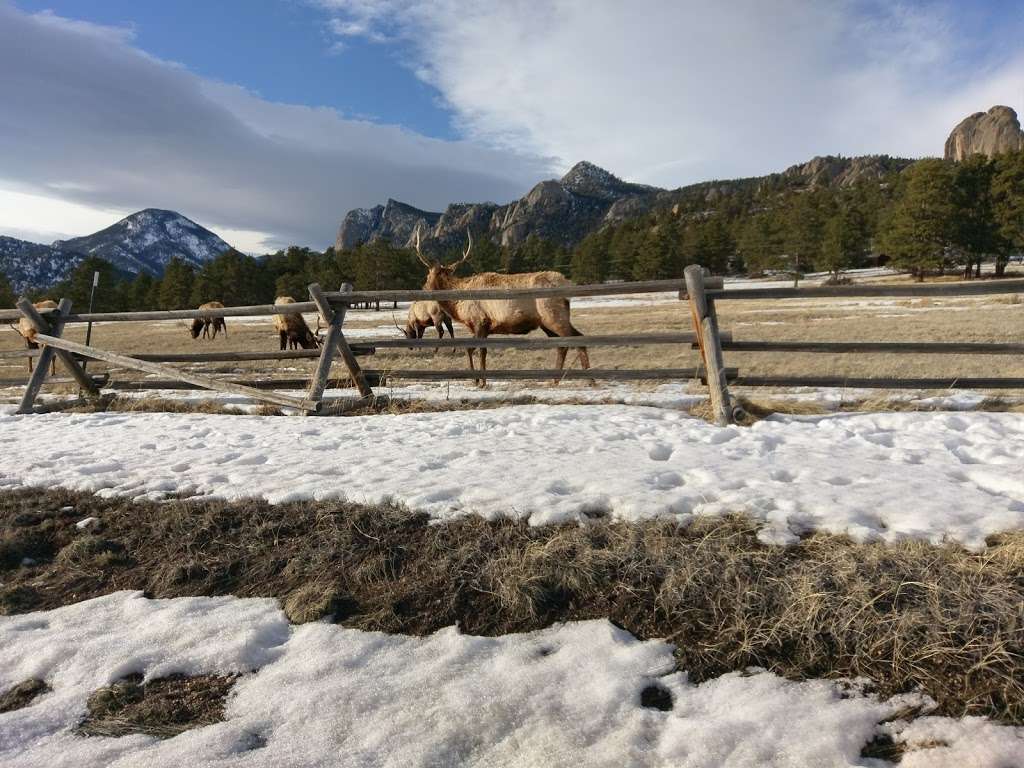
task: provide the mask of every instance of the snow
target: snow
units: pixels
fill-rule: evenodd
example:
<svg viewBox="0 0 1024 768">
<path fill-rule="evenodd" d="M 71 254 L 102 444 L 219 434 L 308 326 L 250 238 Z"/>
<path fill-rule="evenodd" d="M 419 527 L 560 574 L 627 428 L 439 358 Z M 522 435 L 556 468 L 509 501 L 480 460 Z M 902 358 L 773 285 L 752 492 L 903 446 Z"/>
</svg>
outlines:
<svg viewBox="0 0 1024 768">
<path fill-rule="evenodd" d="M 620 405 L 529 405 L 486 410 L 320 419 L 192 414 L 124 413 L 0 415 L 0 434 L 7 449 L 0 453 L 0 488 L 47 484 L 103 494 L 158 499 L 176 493 L 232 499 L 261 496 L 272 503 L 339 497 L 372 504 L 394 499 L 441 520 L 474 513 L 490 519 L 511 516 L 542 524 L 581 520 L 598 514 L 633 521 L 665 516 L 686 524 L 693 516 L 745 512 L 760 523 L 761 540 L 786 545 L 812 529 L 847 534 L 859 541 L 921 539 L 936 543 L 951 539 L 977 551 L 993 533 L 1024 528 L 1024 416 L 1010 413 L 857 413 L 804 417 L 776 417 L 748 427 L 718 427 L 671 409 Z"/>
<path fill-rule="evenodd" d="M 411 766 L 674 766 L 680 768 L 863 765 L 859 750 L 879 732 L 918 747 L 902 760 L 907 768 L 1001 768 L 1015 763 L 1024 748 L 1024 729 L 998 726 L 980 718 L 931 717 L 881 724 L 909 705 L 929 705 L 922 696 L 907 694 L 885 702 L 863 694 L 857 687 L 819 680 L 793 682 L 760 670 L 732 673 L 696 686 L 675 669 L 671 645 L 659 640 L 640 641 L 604 620 L 570 623 L 531 633 L 490 638 L 462 635 L 454 626 L 427 637 L 389 636 L 319 622 L 291 628 L 273 600 L 226 597 L 147 600 L 138 592 L 121 592 L 55 610 L 0 619 L 0 691 L 30 677 L 44 679 L 52 689 L 27 708 L 0 715 L 0 763 L 9 768 L 73 766 Z M 144 736 L 83 738 L 73 734 L 90 692 L 134 672 L 151 679 L 173 674 L 243 673 L 227 703 L 226 720 L 162 741 Z M 653 683 L 670 691 L 675 705 L 667 713 L 640 706 L 640 691 Z"/>
</svg>

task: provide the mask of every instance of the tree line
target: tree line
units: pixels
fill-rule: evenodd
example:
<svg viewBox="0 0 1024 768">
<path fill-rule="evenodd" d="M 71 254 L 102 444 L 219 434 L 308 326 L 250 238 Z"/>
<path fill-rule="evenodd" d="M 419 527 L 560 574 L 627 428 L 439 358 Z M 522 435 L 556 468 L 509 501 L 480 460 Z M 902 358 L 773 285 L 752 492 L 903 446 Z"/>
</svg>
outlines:
<svg viewBox="0 0 1024 768">
<path fill-rule="evenodd" d="M 958 269 L 967 277 L 979 274 L 982 260 L 995 260 L 997 276 L 1002 274 L 1011 254 L 1024 250 L 1024 152 L 1001 154 L 992 159 L 977 155 L 958 163 L 935 159 L 920 160 L 902 171 L 846 187 L 795 188 L 775 177 L 696 188 L 665 208 L 591 233 L 575 249 L 533 236 L 514 248 L 501 247 L 480 234 L 464 272 L 559 270 L 578 283 L 679 278 L 688 264 L 701 264 L 717 274 L 763 275 L 768 272 L 828 271 L 837 282 L 845 270 L 865 266 L 881 259 L 922 279 L 926 274 Z M 162 276 L 124 276 L 101 258 L 87 257 L 64 281 L 32 296 L 68 297 L 79 310 L 88 306 L 93 272 L 101 272 L 95 311 L 189 308 L 214 299 L 231 306 L 270 303 L 277 296 L 305 297 L 310 282 L 334 289 L 348 281 L 358 290 L 419 288 L 425 273 L 413 250 L 378 240 L 351 249 L 318 251 L 296 246 L 255 258 L 230 249 L 197 269 L 181 259 L 172 259 Z M 13 306 L 15 297 L 6 279 L 0 274 L 0 306 Z M 454 249 L 440 258 L 454 260 L 458 254 Z"/>
<path fill-rule="evenodd" d="M 1011 254 L 1024 250 L 1024 152 L 1002 154 L 990 159 L 978 154 L 961 163 L 932 159 L 920 160 L 903 170 L 847 187 L 786 188 L 780 181 L 737 185 L 710 196 L 703 188 L 672 207 L 590 234 L 571 255 L 571 276 L 578 282 L 681 277 L 686 264 L 698 263 L 719 274 L 761 275 L 769 271 L 828 272 L 837 281 L 845 270 L 881 262 L 923 276 L 959 268 L 967 278 L 980 273 L 980 262 L 993 259 L 997 275 L 1002 275 Z"/>
</svg>

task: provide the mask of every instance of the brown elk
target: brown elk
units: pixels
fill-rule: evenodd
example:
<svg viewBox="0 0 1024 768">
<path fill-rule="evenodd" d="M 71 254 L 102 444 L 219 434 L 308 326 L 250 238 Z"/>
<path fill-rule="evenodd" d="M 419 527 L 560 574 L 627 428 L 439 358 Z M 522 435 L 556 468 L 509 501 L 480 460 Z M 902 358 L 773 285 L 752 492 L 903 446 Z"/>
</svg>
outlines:
<svg viewBox="0 0 1024 768">
<path fill-rule="evenodd" d="M 29 350 L 34 350 L 39 348 L 39 344 L 35 341 L 37 331 L 33 324 L 26 318 L 22 317 L 18 322 L 17 326 L 12 326 L 24 339 Z M 42 300 L 33 304 L 36 309 L 43 312 L 58 309 L 58 304 L 52 300 Z M 56 358 L 51 361 L 51 375 L 55 375 Z M 28 366 L 30 373 L 33 369 L 33 357 L 28 357 Z"/>
<path fill-rule="evenodd" d="M 301 314 L 296 313 L 273 315 L 273 325 L 279 336 L 281 350 L 298 348 L 300 346 L 304 349 L 316 349 L 320 343 L 308 326 Z M 291 296 L 280 296 L 275 298 L 275 305 L 296 303 Z"/>
<path fill-rule="evenodd" d="M 438 333 L 439 339 L 443 339 L 446 327 L 451 338 L 455 338 L 453 326 L 451 318 L 447 315 L 438 302 L 430 301 L 418 301 L 411 304 L 408 312 L 406 326 L 401 330 L 407 339 L 422 339 L 425 330 L 429 327 L 435 327 Z"/>
<path fill-rule="evenodd" d="M 217 334 L 218 330 L 222 330 L 226 338 L 227 333 L 225 319 L 221 316 L 206 316 L 194 318 L 190 327 L 190 334 L 193 339 L 198 338 L 201 332 L 203 338 L 208 338 L 215 339 Z M 198 308 L 199 310 L 212 309 L 223 309 L 224 305 L 220 302 L 216 301 L 212 301 L 201 304 Z M 212 335 L 209 333 L 212 326 Z"/>
<path fill-rule="evenodd" d="M 485 339 L 492 333 L 522 335 L 539 328 L 550 337 L 584 336 L 572 325 L 569 299 L 561 297 L 496 300 L 466 300 L 438 302 L 446 314 L 466 326 L 476 338 Z M 449 265 L 443 265 L 436 261 L 428 262 L 421 253 L 420 232 L 417 228 L 415 244 L 418 257 L 429 271 L 423 286 L 424 290 L 467 290 L 557 287 L 572 285 L 571 281 L 557 271 L 510 274 L 487 272 L 465 277 L 456 277 L 455 270 L 468 260 L 472 247 L 472 236 L 467 232 L 468 243 L 461 259 Z M 576 349 L 583 369 L 590 369 L 589 357 L 585 345 Z M 559 371 L 563 369 L 568 348 L 561 347 L 556 350 L 556 365 Z M 486 346 L 480 349 L 480 371 L 486 372 Z M 474 349 L 467 349 L 470 370 L 474 370 Z M 485 378 L 476 380 L 481 387 L 486 385 Z"/>
</svg>

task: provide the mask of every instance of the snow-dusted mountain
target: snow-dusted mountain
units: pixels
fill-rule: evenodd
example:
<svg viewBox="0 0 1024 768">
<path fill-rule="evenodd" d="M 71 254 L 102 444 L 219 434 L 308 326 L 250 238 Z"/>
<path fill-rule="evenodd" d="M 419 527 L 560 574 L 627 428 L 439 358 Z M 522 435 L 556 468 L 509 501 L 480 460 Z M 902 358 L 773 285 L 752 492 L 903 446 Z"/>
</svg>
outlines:
<svg viewBox="0 0 1024 768">
<path fill-rule="evenodd" d="M 64 279 L 85 258 L 83 254 L 70 251 L 63 248 L 31 242 L 10 237 L 0 236 L 0 272 L 7 277 L 15 291 L 22 292 L 31 288 L 47 286 Z"/>
<path fill-rule="evenodd" d="M 189 219 L 173 211 L 149 208 L 130 215 L 111 226 L 91 235 L 53 243 L 53 247 L 103 258 L 122 271 L 133 274 L 145 271 L 159 276 L 170 261 L 175 256 L 197 267 L 229 249 L 230 245 L 215 234 Z"/>
<path fill-rule="evenodd" d="M 46 287 L 62 280 L 87 256 L 95 256 L 110 262 L 120 271 L 130 274 L 137 274 L 144 271 L 159 277 L 172 258 L 178 257 L 197 268 L 230 248 L 229 244 L 207 229 L 176 212 L 157 209 L 145 209 L 123 219 L 113 225 L 91 235 L 55 242 L 49 246 L 0 235 L 0 273 L 5 274 L 16 291 Z"/>
</svg>

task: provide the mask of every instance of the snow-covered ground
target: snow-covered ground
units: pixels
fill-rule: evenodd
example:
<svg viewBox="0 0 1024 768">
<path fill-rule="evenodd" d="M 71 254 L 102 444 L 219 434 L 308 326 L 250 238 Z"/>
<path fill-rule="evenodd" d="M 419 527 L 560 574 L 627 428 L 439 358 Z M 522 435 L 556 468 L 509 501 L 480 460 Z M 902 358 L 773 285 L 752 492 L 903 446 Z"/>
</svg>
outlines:
<svg viewBox="0 0 1024 768">
<path fill-rule="evenodd" d="M 746 512 L 762 524 L 761 540 L 782 545 L 813 529 L 849 534 L 857 540 L 918 538 L 936 542 L 952 539 L 979 550 L 990 533 L 1024 528 L 1024 415 L 1009 413 L 873 413 L 773 418 L 748 427 L 721 428 L 671 409 L 621 405 L 530 405 L 483 410 L 323 419 L 154 413 L 0 415 L 0 487 L 50 485 L 132 497 L 159 498 L 176 493 L 227 498 L 262 497 L 272 502 L 343 497 L 372 504 L 392 498 L 441 520 L 472 513 L 489 518 L 514 515 L 541 525 L 602 515 L 633 521 L 666 516 L 685 522 L 693 516 Z"/>
<path fill-rule="evenodd" d="M 604 620 L 571 623 L 532 633 L 491 638 L 462 635 L 453 627 L 423 638 L 364 632 L 320 622 L 291 628 L 274 600 L 225 597 L 147 600 L 138 593 L 122 592 L 59 609 L 0 619 L 0 691 L 31 677 L 45 680 L 52 689 L 26 708 L 0 715 L 0 764 L 10 768 L 57 768 L 61 766 L 449 766 L 663 766 L 703 768 L 822 767 L 865 765 L 859 750 L 877 734 L 888 734 L 911 749 L 900 764 L 906 768 L 1001 768 L 1017 765 L 1024 750 L 1024 729 L 997 726 L 981 718 L 931 717 L 881 724 L 907 706 L 926 702 L 915 694 L 882 701 L 827 681 L 792 682 L 760 670 L 729 674 L 696 686 L 675 669 L 671 646 L 659 640 L 641 642 Z M 71 731 L 85 715 L 88 694 L 133 672 L 152 679 L 174 674 L 244 673 L 227 703 L 226 720 L 164 741 L 144 736 L 82 738 Z M 670 691 L 675 706 L 669 712 L 641 707 L 641 690 L 653 684 Z"/>
</svg>

